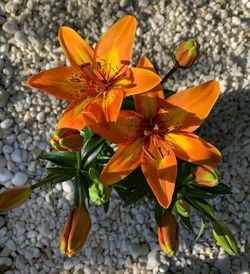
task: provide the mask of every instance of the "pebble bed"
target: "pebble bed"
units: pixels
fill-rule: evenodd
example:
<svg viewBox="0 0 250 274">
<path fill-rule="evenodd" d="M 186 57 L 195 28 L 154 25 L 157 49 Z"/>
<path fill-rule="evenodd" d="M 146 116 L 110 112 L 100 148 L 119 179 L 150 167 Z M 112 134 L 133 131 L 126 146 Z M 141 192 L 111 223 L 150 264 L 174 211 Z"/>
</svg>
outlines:
<svg viewBox="0 0 250 274">
<path fill-rule="evenodd" d="M 214 78 L 220 82 L 222 94 L 211 115 L 204 125 L 202 132 L 203 137 L 223 150 L 224 161 L 219 166 L 223 182 L 232 187 L 233 195 L 225 196 L 212 201 L 218 216 L 228 224 L 236 237 L 239 247 L 239 253 L 234 257 L 230 257 L 216 244 L 211 232 L 211 227 L 207 226 L 204 235 L 195 243 L 194 236 L 182 227 L 180 232 L 181 236 L 179 251 L 175 257 L 171 258 L 165 255 L 158 246 L 157 233 L 153 213 L 153 205 L 146 200 L 134 207 L 123 208 L 118 200 L 112 200 L 108 214 L 104 213 L 103 208 L 94 205 L 90 207 L 92 222 L 91 232 L 85 246 L 79 254 L 72 258 L 67 258 L 59 252 L 60 235 L 65 219 L 69 212 L 72 195 L 72 186 L 69 181 L 55 186 L 56 210 L 51 207 L 46 189 L 35 190 L 27 203 L 19 208 L 0 216 L 0 273 L 12 274 L 74 273 L 95 274 L 102 273 L 131 274 L 182 273 L 186 274 L 235 273 L 244 274 L 249 273 L 250 249 L 250 110 L 250 87 L 249 82 L 250 63 L 249 38 L 250 0 L 214 0 L 210 1 L 196 0 L 156 0 L 152 1 L 108 0 L 64 0 L 59 1 L 41 0 L 0 0 L 0 185 L 1 191 L 9 187 L 35 183 L 44 176 L 45 162 L 36 160 L 38 153 L 51 150 L 49 143 L 56 123 L 67 103 L 27 87 L 26 81 L 29 76 L 40 71 L 65 64 L 65 59 L 57 39 L 57 33 L 60 25 L 67 25 L 72 27 L 82 35 L 90 45 L 94 46 L 100 36 L 121 16 L 127 14 L 136 15 L 138 22 L 133 58 L 134 65 L 142 54 L 146 54 L 155 64 L 162 77 L 172 66 L 171 54 L 181 40 L 188 38 L 197 38 L 202 46 L 202 54 L 198 63 L 189 70 L 177 72 L 168 82 L 168 88 L 175 90 L 180 90 Z M 194 216 L 195 231 L 198 231 L 200 219 Z"/>
</svg>

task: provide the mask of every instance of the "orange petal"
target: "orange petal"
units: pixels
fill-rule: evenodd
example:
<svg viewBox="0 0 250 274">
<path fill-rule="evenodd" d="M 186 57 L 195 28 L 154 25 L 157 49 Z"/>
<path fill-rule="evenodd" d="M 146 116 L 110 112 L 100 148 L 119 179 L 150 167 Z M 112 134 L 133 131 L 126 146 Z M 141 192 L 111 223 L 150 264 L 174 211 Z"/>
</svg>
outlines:
<svg viewBox="0 0 250 274">
<path fill-rule="evenodd" d="M 135 17 L 131 16 L 124 16 L 115 23 L 102 37 L 97 44 L 95 50 L 94 58 L 97 69 L 104 79 L 109 82 L 113 78 L 118 76 L 125 72 L 129 64 L 131 59 L 134 39 L 136 28 L 136 21 Z"/>
<path fill-rule="evenodd" d="M 99 123 L 114 122 L 115 122 L 119 113 L 122 103 L 124 97 L 124 93 L 123 90 L 114 88 L 110 90 L 109 91 L 100 93 L 99 95 L 95 97 L 91 103 L 87 106 L 86 111 L 94 113 L 96 119 Z"/>
<path fill-rule="evenodd" d="M 134 142 L 138 138 L 142 136 L 143 134 L 144 119 L 140 115 L 135 112 L 131 111 L 125 111 L 121 110 L 118 116 L 116 123 L 111 123 L 99 122 L 95 117 L 94 113 L 86 112 L 83 115 L 83 119 L 86 125 L 92 128 L 93 131 L 101 136 L 106 139 L 113 143 L 119 144 L 130 143 Z"/>
<path fill-rule="evenodd" d="M 104 183 L 110 185 L 119 181 L 125 178 L 140 165 L 140 156 L 143 142 L 144 141 L 140 138 L 133 143 L 129 145 L 121 145 L 107 164 L 103 170 L 100 176 L 100 180 Z"/>
<path fill-rule="evenodd" d="M 64 26 L 59 29 L 59 31 L 58 36 L 60 44 L 63 50 L 65 55 L 72 65 L 73 66 L 79 66 L 83 64 L 90 63 L 88 64 L 92 65 L 94 52 L 92 48 L 72 29 L 69 27 Z"/>
<path fill-rule="evenodd" d="M 209 165 L 213 166 L 221 162 L 222 157 L 220 151 L 215 147 L 209 143 L 205 141 L 198 136 L 194 134 L 186 132 L 179 132 L 176 134 L 170 133 L 165 136 L 167 142 L 171 144 L 173 148 L 173 150 L 177 157 L 186 161 L 191 162 L 198 165 Z"/>
<path fill-rule="evenodd" d="M 41 90 L 60 99 L 70 100 L 82 98 L 85 91 L 88 86 L 87 82 L 88 80 L 83 70 L 80 71 L 79 69 L 71 67 L 58 67 L 56 68 L 50 69 L 39 73 L 30 77 L 27 82 L 30 86 Z"/>
<path fill-rule="evenodd" d="M 126 74 L 119 80 L 114 83 L 114 87 L 115 86 L 119 87 L 125 90 L 126 96 L 133 95 L 145 92 L 150 90 L 159 84 L 161 80 L 160 76 L 159 76 L 155 73 L 147 69 L 139 68 L 129 68 L 126 72 Z"/>
<path fill-rule="evenodd" d="M 176 158 L 171 148 L 169 147 L 166 148 L 166 143 L 164 146 L 156 141 L 151 138 L 149 142 L 144 146 L 143 152 L 141 156 L 141 167 L 144 175 L 159 203 L 162 207 L 167 208 L 171 203 L 175 187 L 175 183 L 177 172 L 177 163 Z"/>
<path fill-rule="evenodd" d="M 76 101 L 74 101 L 68 105 L 68 106 L 60 118 L 56 128 L 58 129 L 61 128 L 69 128 L 73 129 L 82 130 L 85 125 L 83 118 L 83 113 L 85 109 L 87 104 L 92 100 L 92 97 L 86 97 L 85 99 L 81 99 Z"/>
<path fill-rule="evenodd" d="M 213 80 L 202 84 L 196 87 L 190 88 L 186 90 L 181 91 L 174 95 L 166 99 L 161 108 L 158 120 L 163 121 L 168 125 L 175 127 L 179 130 L 181 129 L 186 131 L 191 132 L 198 128 L 208 115 L 216 101 L 219 95 L 220 88 L 218 82 Z"/>
<path fill-rule="evenodd" d="M 138 112 L 143 114 L 145 118 L 154 117 L 157 113 L 162 102 L 164 98 L 164 94 L 160 84 L 149 91 L 148 92 L 140 94 L 134 96 L 134 100 L 135 108 Z M 137 66 L 137 67 L 142 68 L 144 68 L 155 73 L 157 73 L 156 72 L 153 65 L 149 60 L 147 57 L 143 56 L 140 60 Z"/>
</svg>

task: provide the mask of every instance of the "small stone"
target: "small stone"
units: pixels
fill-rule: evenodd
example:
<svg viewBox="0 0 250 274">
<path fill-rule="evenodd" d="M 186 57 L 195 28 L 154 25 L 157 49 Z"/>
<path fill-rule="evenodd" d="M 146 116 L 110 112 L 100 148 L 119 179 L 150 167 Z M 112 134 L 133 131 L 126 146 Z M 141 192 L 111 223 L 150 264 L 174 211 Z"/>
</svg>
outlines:
<svg viewBox="0 0 250 274">
<path fill-rule="evenodd" d="M 26 228 L 25 227 L 25 223 L 22 221 L 17 221 L 16 224 L 17 236 L 23 235 L 25 232 Z"/>
<path fill-rule="evenodd" d="M 145 7 L 149 5 L 149 0 L 142 0 L 138 2 L 141 7 Z"/>
<path fill-rule="evenodd" d="M 158 267 L 159 267 L 161 263 L 160 260 L 160 255 L 158 251 L 152 250 L 154 251 L 149 252 L 147 258 L 147 264 L 146 269 L 149 270 L 153 270 L 153 268 Z"/>
<path fill-rule="evenodd" d="M 215 267 L 217 267 L 220 271 L 222 273 L 230 273 L 230 268 L 231 264 L 230 260 L 229 255 L 225 253 L 225 251 L 221 248 L 220 247 L 220 252 L 219 252 L 217 260 L 215 262 Z"/>
<path fill-rule="evenodd" d="M 232 24 L 237 25 L 241 25 L 241 21 L 239 17 L 233 16 L 232 19 Z"/>
<path fill-rule="evenodd" d="M 42 223 L 40 230 L 40 233 L 46 237 L 48 237 L 49 233 L 50 235 L 50 230 L 48 224 L 46 223 Z"/>
<path fill-rule="evenodd" d="M 71 181 L 66 181 L 62 183 L 62 187 L 64 192 L 68 193 L 72 193 L 73 191 L 73 185 Z"/>
<path fill-rule="evenodd" d="M 10 178 L 11 180 L 13 176 L 11 172 L 6 168 L 0 168 L 0 182 L 5 182 L 10 180 Z"/>
<path fill-rule="evenodd" d="M 39 112 L 36 117 L 39 122 L 43 123 L 45 120 L 45 113 L 43 112 Z"/>
<path fill-rule="evenodd" d="M 12 179 L 12 183 L 16 186 L 21 186 L 25 184 L 27 182 L 28 178 L 26 174 L 22 172 L 17 172 Z"/>
<path fill-rule="evenodd" d="M 120 0 L 120 7 L 124 8 L 124 7 L 128 6 L 129 2 L 129 0 Z"/>
<path fill-rule="evenodd" d="M 209 13 L 205 16 L 205 20 L 209 21 L 213 19 L 213 15 L 210 13 Z"/>
<path fill-rule="evenodd" d="M 2 121 L 0 125 L 0 126 L 2 129 L 6 129 L 10 128 L 13 123 L 13 120 L 11 119 L 7 119 L 3 121 Z"/>
<path fill-rule="evenodd" d="M 16 268 L 22 271 L 25 269 L 26 263 L 26 259 L 23 257 L 25 256 L 19 255 L 16 257 L 15 264 L 16 264 Z"/>
<path fill-rule="evenodd" d="M 25 45 L 27 43 L 27 39 L 25 34 L 21 31 L 17 31 L 16 33 L 15 31 L 14 37 L 17 43 L 23 45 Z"/>
<path fill-rule="evenodd" d="M 13 19 L 11 19 L 7 21 L 3 24 L 2 29 L 6 32 L 11 34 L 15 34 L 17 32 L 18 28 L 15 20 Z"/>
<path fill-rule="evenodd" d="M 250 222 L 250 212 L 246 212 L 245 214 L 244 212 L 244 219 L 246 222 Z"/>
<path fill-rule="evenodd" d="M 11 158 L 13 162 L 18 163 L 22 163 L 22 157 L 21 150 L 17 149 L 16 150 L 15 149 L 11 155 Z"/>
<path fill-rule="evenodd" d="M 5 221 L 4 223 L 4 219 L 1 215 L 0 218 L 0 228 L 4 225 Z"/>
<path fill-rule="evenodd" d="M 3 107 L 5 107 L 9 97 L 9 93 L 2 87 L 0 85 L 0 108 Z"/>
<path fill-rule="evenodd" d="M 13 265 L 12 264 L 12 260 L 8 257 L 0 257 L 0 266 L 4 265 L 9 266 Z"/>
</svg>

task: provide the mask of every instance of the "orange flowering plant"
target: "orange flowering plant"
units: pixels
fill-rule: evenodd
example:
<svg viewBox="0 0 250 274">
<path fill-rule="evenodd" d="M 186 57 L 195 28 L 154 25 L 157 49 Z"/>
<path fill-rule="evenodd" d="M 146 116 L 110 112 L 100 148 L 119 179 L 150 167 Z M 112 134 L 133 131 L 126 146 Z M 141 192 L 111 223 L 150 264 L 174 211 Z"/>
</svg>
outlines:
<svg viewBox="0 0 250 274">
<path fill-rule="evenodd" d="M 136 67 L 129 67 L 136 27 L 136 19 L 132 16 L 123 16 L 102 37 L 93 50 L 75 31 L 68 27 L 61 27 L 59 31 L 59 41 L 65 55 L 71 65 L 46 70 L 28 78 L 28 85 L 39 89 L 60 99 L 71 101 L 60 118 L 50 143 L 57 151 L 41 154 L 39 158 L 52 162 L 52 167 L 46 168 L 48 175 L 36 184 L 28 187 L 26 192 L 14 191 L 15 195 L 9 198 L 12 191 L 8 190 L 0 194 L 0 212 L 15 208 L 27 200 L 32 190 L 43 185 L 48 185 L 51 190 L 56 184 L 70 179 L 74 187 L 74 199 L 71 211 L 62 231 L 60 250 L 68 256 L 74 256 L 83 246 L 91 229 L 91 217 L 88 211 L 89 202 L 104 206 L 104 211 L 108 210 L 110 197 L 118 194 L 125 207 L 134 204 L 145 197 L 155 204 L 155 217 L 158 230 L 159 243 L 163 251 L 172 257 L 177 252 L 179 243 L 179 223 L 194 233 L 191 215 L 196 211 L 201 217 L 201 224 L 197 239 L 201 236 L 207 222 L 211 220 L 213 227 L 213 234 L 218 243 L 232 256 L 237 252 L 237 244 L 231 232 L 223 221 L 217 220 L 216 213 L 207 200 L 221 194 L 231 194 L 231 189 L 219 181 L 219 175 L 214 166 L 221 162 L 223 156 L 216 147 L 202 139 L 198 134 L 198 130 L 211 111 L 218 98 L 220 91 L 219 83 L 213 80 L 178 92 L 163 89 L 164 82 L 178 69 L 187 69 L 197 62 L 200 46 L 194 39 L 182 42 L 174 54 L 174 66 L 162 79 L 157 73 L 154 67 L 147 57 L 141 57 Z"/>
</svg>

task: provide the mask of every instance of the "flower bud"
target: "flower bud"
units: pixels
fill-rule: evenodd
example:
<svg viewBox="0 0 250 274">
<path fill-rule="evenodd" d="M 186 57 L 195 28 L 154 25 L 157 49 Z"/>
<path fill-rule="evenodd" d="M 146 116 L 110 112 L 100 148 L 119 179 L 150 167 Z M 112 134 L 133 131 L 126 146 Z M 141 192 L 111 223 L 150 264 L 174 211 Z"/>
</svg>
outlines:
<svg viewBox="0 0 250 274">
<path fill-rule="evenodd" d="M 29 197 L 31 193 L 31 188 L 26 186 L 17 186 L 19 187 L 15 187 L 8 189 L 0 194 L 0 213 L 2 213 L 8 211 L 8 210 L 16 208 L 23 204 Z"/>
<path fill-rule="evenodd" d="M 61 151 L 67 151 L 71 152 L 76 151 L 80 151 L 83 145 L 84 141 L 84 140 L 83 136 L 80 135 L 80 131 L 76 130 L 77 129 L 66 128 L 62 128 L 60 129 L 56 129 L 54 133 L 54 135 L 50 142 L 50 143 L 54 149 Z"/>
<path fill-rule="evenodd" d="M 190 207 L 188 203 L 188 202 L 183 199 L 178 199 L 175 204 L 177 210 L 179 214 L 180 214 L 185 217 L 188 217 L 190 213 Z"/>
<path fill-rule="evenodd" d="M 89 173 L 93 183 L 92 184 L 89 188 L 89 197 L 91 201 L 99 205 L 101 205 L 105 203 L 109 200 L 111 194 L 111 190 L 109 186 L 101 182 L 99 179 L 98 173 L 92 168 L 90 168 Z"/>
<path fill-rule="evenodd" d="M 202 166 L 198 166 L 193 172 L 194 177 L 195 175 L 195 182 L 199 184 L 211 187 L 218 185 L 219 181 L 219 176 L 218 171 L 209 166 L 204 165 Z"/>
<path fill-rule="evenodd" d="M 218 243 L 220 244 L 227 253 L 233 256 L 236 254 L 238 249 L 237 244 L 234 237 L 232 233 L 229 229 L 224 222 L 220 221 L 214 221 L 213 224 L 213 234 Z"/>
<path fill-rule="evenodd" d="M 76 254 L 76 253 L 80 251 L 86 241 L 88 235 L 90 230 L 91 225 L 91 221 L 90 216 L 87 209 L 82 206 L 72 209 L 70 214 L 68 218 L 67 219 L 62 232 L 60 248 L 61 252 L 68 255 L 70 257 Z"/>
<path fill-rule="evenodd" d="M 199 56 L 199 50 L 200 46 L 197 40 L 191 39 L 186 41 L 185 41 L 180 44 L 175 53 L 174 59 L 175 67 L 178 68 L 182 69 L 186 69 L 192 66 L 197 60 Z"/>
<path fill-rule="evenodd" d="M 172 213 L 168 211 L 160 218 L 158 226 L 158 240 L 161 247 L 164 252 L 170 256 L 174 255 L 178 249 L 179 243 L 179 226 L 177 222 L 176 218 Z"/>
</svg>

